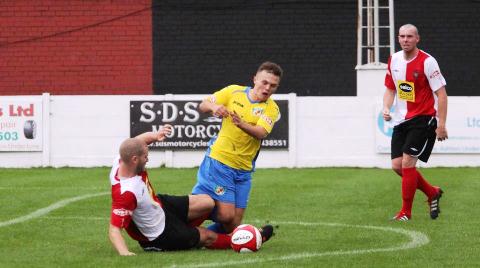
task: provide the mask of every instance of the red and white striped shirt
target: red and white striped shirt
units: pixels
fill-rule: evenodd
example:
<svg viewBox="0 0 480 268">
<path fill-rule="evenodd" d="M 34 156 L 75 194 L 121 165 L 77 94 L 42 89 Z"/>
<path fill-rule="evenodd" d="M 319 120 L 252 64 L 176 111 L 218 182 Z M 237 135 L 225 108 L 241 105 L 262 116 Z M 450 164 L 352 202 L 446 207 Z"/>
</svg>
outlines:
<svg viewBox="0 0 480 268">
<path fill-rule="evenodd" d="M 385 86 L 391 90 L 396 91 L 395 100 L 393 105 L 394 109 L 392 116 L 392 121 L 393 125 L 397 125 L 416 116 L 425 115 L 436 116 L 437 99 L 434 92 L 447 84 L 441 72 L 437 62 L 431 55 L 419 49 L 417 56 L 409 61 L 405 60 L 403 51 L 396 52 L 389 58 L 387 73 L 385 79 Z"/>
<path fill-rule="evenodd" d="M 147 172 L 145 171 L 131 178 L 119 178 L 118 173 L 120 158 L 116 158 L 110 173 L 110 180 L 112 188 L 111 224 L 119 228 L 125 228 L 130 237 L 138 241 L 151 241 L 158 237 L 164 231 L 165 225 L 165 214 L 160 201 L 156 196 L 154 191 L 149 181 Z"/>
</svg>

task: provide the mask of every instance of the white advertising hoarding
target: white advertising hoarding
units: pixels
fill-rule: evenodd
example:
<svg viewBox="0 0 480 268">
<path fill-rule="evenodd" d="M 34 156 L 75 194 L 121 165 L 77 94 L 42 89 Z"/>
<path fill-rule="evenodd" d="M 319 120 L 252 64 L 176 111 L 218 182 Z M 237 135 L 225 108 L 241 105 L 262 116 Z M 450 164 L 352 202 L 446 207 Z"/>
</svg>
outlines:
<svg viewBox="0 0 480 268">
<path fill-rule="evenodd" d="M 434 146 L 433 153 L 472 153 L 476 154 L 480 153 L 480 111 L 478 103 L 466 101 L 468 97 L 460 98 L 449 98 L 447 121 L 446 125 L 448 133 L 448 139 L 441 142 L 437 141 Z M 377 105 L 375 113 L 375 121 L 376 125 L 375 130 L 375 144 L 377 153 L 390 153 L 390 142 L 393 130 L 392 124 L 384 121 L 382 115 L 382 103 Z"/>
<path fill-rule="evenodd" d="M 2 96 L 0 99 L 0 151 L 42 151 L 42 98 L 34 96 L 16 97 L 6 97 Z"/>
</svg>

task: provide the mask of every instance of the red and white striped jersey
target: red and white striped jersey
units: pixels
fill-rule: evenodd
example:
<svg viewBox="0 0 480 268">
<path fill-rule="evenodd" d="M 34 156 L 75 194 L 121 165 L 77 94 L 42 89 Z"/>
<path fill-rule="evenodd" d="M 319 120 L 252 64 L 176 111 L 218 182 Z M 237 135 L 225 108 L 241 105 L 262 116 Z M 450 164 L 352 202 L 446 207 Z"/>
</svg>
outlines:
<svg viewBox="0 0 480 268">
<path fill-rule="evenodd" d="M 156 196 L 154 191 L 149 181 L 146 170 L 131 178 L 119 178 L 118 173 L 120 158 L 117 156 L 110 173 L 110 180 L 112 188 L 111 224 L 119 228 L 125 228 L 129 236 L 138 241 L 151 241 L 158 237 L 164 231 L 165 225 L 165 214 L 160 201 Z"/>
<path fill-rule="evenodd" d="M 397 125 L 416 116 L 425 115 L 436 116 L 437 99 L 434 92 L 447 84 L 441 72 L 437 62 L 430 54 L 420 50 L 415 58 L 408 61 L 405 60 L 403 51 L 397 52 L 390 56 L 388 63 L 388 68 L 385 80 L 385 87 L 396 92 L 393 106 L 394 110 L 392 114 L 392 121 L 393 125 Z"/>
</svg>

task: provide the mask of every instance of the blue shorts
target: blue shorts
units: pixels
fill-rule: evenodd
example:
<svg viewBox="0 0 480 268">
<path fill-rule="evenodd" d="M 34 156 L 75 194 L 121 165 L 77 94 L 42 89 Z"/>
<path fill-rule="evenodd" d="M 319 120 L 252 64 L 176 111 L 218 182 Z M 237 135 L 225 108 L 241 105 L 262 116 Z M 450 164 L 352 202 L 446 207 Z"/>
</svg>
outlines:
<svg viewBox="0 0 480 268">
<path fill-rule="evenodd" d="M 246 208 L 247 206 L 251 185 L 251 177 L 252 171 L 245 171 L 232 168 L 206 155 L 197 173 L 197 183 L 192 190 L 192 194 L 207 194 L 215 200 L 222 202 L 234 204 L 236 208 Z"/>
</svg>

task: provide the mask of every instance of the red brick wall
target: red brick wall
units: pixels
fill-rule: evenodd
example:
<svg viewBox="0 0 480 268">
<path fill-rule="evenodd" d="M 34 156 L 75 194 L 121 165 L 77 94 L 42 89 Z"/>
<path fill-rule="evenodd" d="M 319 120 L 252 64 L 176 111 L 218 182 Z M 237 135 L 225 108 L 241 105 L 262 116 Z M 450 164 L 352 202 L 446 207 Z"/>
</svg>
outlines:
<svg viewBox="0 0 480 268">
<path fill-rule="evenodd" d="M 64 0 L 60 1 L 50 0 L 1 0 L 0 5 L 0 95 L 28 95 L 46 92 L 59 95 L 72 94 L 152 94 L 152 61 L 151 0 L 100 0 L 94 1 Z"/>
</svg>

